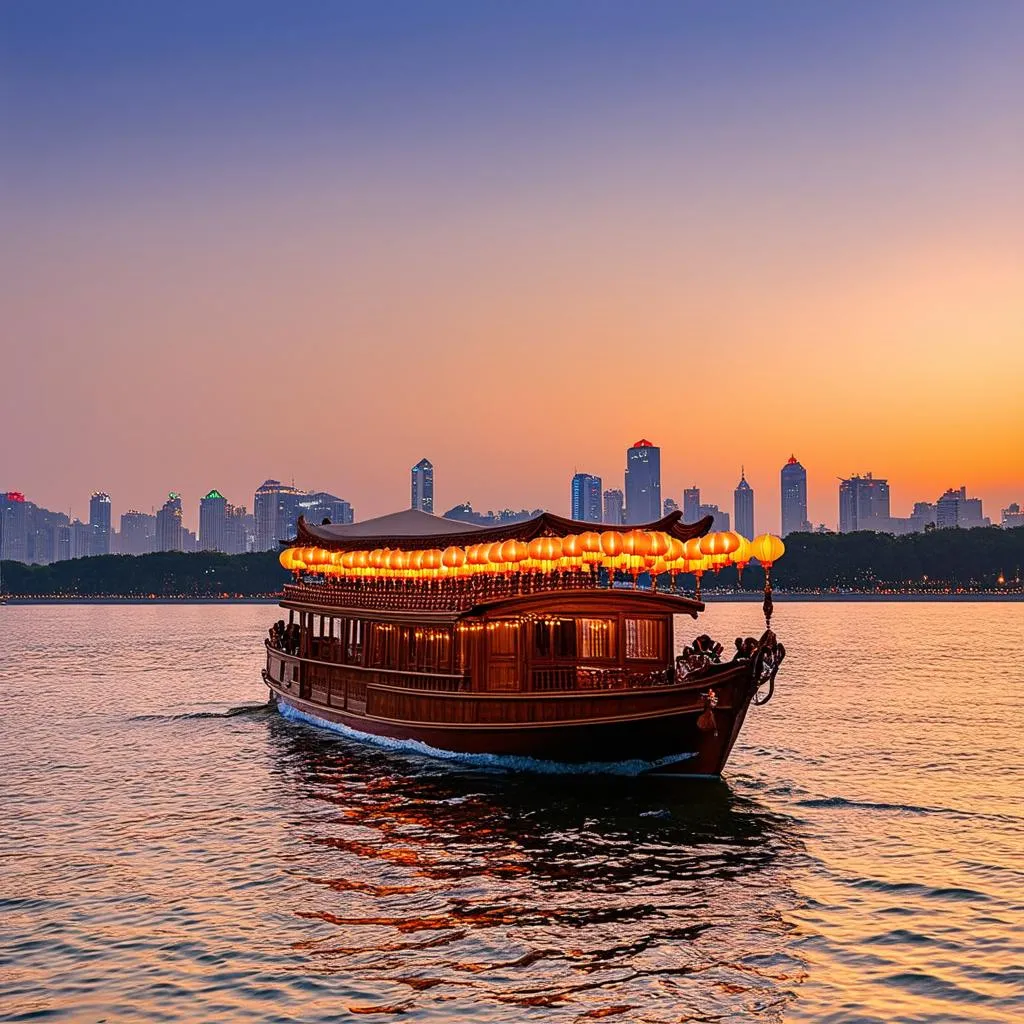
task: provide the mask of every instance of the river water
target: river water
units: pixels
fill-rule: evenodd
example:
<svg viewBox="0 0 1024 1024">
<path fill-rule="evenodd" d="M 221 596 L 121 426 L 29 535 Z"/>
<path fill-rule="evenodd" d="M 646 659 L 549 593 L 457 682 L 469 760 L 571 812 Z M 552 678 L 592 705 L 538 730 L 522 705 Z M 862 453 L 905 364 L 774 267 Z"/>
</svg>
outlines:
<svg viewBox="0 0 1024 1024">
<path fill-rule="evenodd" d="M 1023 604 L 784 604 L 777 605 L 776 628 L 789 650 L 774 701 L 750 713 L 724 782 L 514 774 L 372 747 L 288 721 L 262 707 L 261 643 L 273 606 L 10 606 L 0 609 L 0 1020 L 235 1021 L 697 1022 L 1004 1022 L 1024 1019 Z M 695 624 L 679 620 L 681 637 L 707 630 L 724 641 L 757 630 L 757 607 L 722 603 Z"/>
</svg>

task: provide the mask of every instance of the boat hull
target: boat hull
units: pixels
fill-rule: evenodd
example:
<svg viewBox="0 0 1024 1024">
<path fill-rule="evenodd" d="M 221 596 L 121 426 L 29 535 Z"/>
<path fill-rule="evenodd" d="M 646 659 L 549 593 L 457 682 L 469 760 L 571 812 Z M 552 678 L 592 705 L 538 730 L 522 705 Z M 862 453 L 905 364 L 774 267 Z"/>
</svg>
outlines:
<svg viewBox="0 0 1024 1024">
<path fill-rule="evenodd" d="M 667 687 L 630 695 L 629 703 L 602 711 L 600 701 L 594 702 L 595 713 L 584 718 L 508 723 L 516 714 L 502 714 L 504 721 L 492 724 L 477 720 L 461 722 L 404 721 L 349 711 L 302 698 L 264 671 L 264 680 L 279 704 L 302 718 L 352 734 L 419 745 L 450 755 L 484 755 L 569 765 L 614 766 L 627 762 L 640 763 L 653 771 L 716 777 L 722 772 L 753 695 L 751 666 L 745 663 L 725 669 L 707 680 L 681 687 Z M 718 702 L 709 721 L 704 695 L 713 686 Z M 506 702 L 537 704 L 535 699 L 509 697 Z"/>
</svg>

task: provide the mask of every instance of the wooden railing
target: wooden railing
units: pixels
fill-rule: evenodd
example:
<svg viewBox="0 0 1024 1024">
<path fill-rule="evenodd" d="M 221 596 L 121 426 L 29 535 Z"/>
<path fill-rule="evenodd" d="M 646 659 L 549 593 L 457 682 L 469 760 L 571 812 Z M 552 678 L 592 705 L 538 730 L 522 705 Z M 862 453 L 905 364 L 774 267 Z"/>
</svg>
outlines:
<svg viewBox="0 0 1024 1024">
<path fill-rule="evenodd" d="M 284 586 L 284 599 L 307 604 L 344 607 L 420 611 L 462 611 L 484 601 L 544 592 L 592 589 L 599 586 L 598 575 L 584 571 L 537 574 L 485 575 L 445 581 L 423 581 L 365 578 L 354 580 L 305 581 Z"/>
</svg>

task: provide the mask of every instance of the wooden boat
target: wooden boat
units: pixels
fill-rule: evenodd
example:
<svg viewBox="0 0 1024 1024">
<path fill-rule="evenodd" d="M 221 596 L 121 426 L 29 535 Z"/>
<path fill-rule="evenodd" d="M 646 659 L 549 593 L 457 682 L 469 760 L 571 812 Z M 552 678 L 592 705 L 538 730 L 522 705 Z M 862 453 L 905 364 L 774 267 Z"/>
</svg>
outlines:
<svg viewBox="0 0 1024 1024">
<path fill-rule="evenodd" d="M 492 755 L 539 767 L 568 764 L 601 770 L 664 771 L 702 775 L 721 774 L 751 704 L 769 700 L 784 650 L 769 627 L 759 639 L 737 640 L 731 661 L 706 637 L 675 657 L 675 617 L 698 617 L 705 604 L 675 591 L 675 574 L 664 567 L 687 565 L 676 554 L 708 532 L 712 519 L 685 526 L 677 513 L 631 531 L 576 522 L 545 513 L 527 521 L 484 529 L 409 510 L 357 524 L 313 526 L 300 518 L 296 540 L 282 554 L 282 563 L 295 572 L 295 583 L 285 586 L 281 606 L 288 614 L 269 631 L 263 677 L 282 713 L 363 737 L 412 745 L 442 756 Z"/>
</svg>

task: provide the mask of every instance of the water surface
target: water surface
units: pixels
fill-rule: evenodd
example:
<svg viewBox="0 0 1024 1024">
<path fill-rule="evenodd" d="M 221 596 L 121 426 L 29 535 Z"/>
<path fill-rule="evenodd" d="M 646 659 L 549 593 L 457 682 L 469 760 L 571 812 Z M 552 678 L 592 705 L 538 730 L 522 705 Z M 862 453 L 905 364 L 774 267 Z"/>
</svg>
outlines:
<svg viewBox="0 0 1024 1024">
<path fill-rule="evenodd" d="M 1021 803 L 1024 604 L 783 604 L 776 625 L 790 652 L 773 703 L 752 711 L 723 783 L 507 774 L 371 747 L 288 722 L 262 706 L 260 642 L 275 609 L 265 606 L 11 606 L 1 609 L 0 662 L 4 699 L 0 725 L 0 1017 L 6 1020 L 153 1021 L 681 1021 L 1004 1022 L 1021 1018 L 1024 1005 L 1024 814 Z M 681 639 L 706 629 L 724 641 L 757 630 L 757 607 L 723 603 L 695 623 L 680 619 Z"/>
</svg>

